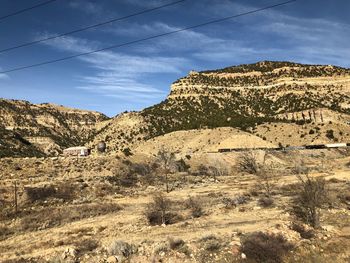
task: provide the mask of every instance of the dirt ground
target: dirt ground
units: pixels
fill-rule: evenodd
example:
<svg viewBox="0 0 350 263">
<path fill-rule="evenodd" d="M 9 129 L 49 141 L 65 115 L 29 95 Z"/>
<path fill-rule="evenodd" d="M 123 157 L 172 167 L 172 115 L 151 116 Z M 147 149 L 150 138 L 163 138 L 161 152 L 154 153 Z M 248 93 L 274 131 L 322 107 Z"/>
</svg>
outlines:
<svg viewBox="0 0 350 263">
<path fill-rule="evenodd" d="M 265 194 L 263 184 L 256 175 L 241 171 L 239 165 L 240 156 L 246 153 L 229 153 L 193 154 L 184 160 L 190 167 L 188 171 L 171 173 L 169 177 L 170 192 L 166 194 L 164 176 L 155 171 L 145 173 L 141 168 L 132 182 L 122 175 L 134 164 L 152 164 L 154 159 L 140 154 L 131 156 L 100 156 L 84 158 L 0 158 L 0 262 L 185 262 L 251 262 L 241 252 L 239 247 L 243 238 L 254 232 L 280 233 L 295 246 L 284 258 L 283 262 L 350 262 L 350 150 L 307 150 L 303 151 L 256 153 L 257 161 L 264 159 L 271 178 L 271 197 L 275 203 L 265 208 L 259 201 Z M 302 238 L 298 232 L 290 228 L 295 217 L 291 212 L 291 204 L 299 190 L 295 170 L 297 166 L 308 167 L 310 177 L 325 178 L 333 202 L 321 210 L 321 226 L 312 238 Z M 169 210 L 174 216 L 167 224 L 152 224 L 147 217 L 147 210 L 155 195 L 160 191 L 171 204 Z M 200 166 L 207 165 L 225 167 L 226 172 L 215 176 L 199 174 Z M 200 208 L 199 216 L 194 213 L 189 201 L 193 199 Z M 113 249 L 113 243 L 118 243 L 123 249 Z M 17 196 L 17 212 L 14 204 Z"/>
</svg>

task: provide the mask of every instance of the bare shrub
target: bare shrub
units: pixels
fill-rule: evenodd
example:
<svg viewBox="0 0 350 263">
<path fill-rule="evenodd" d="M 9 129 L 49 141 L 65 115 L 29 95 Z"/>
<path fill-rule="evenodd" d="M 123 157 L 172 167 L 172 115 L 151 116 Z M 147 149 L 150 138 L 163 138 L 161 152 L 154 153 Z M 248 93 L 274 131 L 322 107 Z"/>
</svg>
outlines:
<svg viewBox="0 0 350 263">
<path fill-rule="evenodd" d="M 338 179 L 333 177 L 334 178 L 330 178 L 327 182 L 336 184 L 337 183 L 341 183 L 345 181 L 343 181 Z"/>
<path fill-rule="evenodd" d="M 258 162 L 258 159 L 257 154 L 252 151 L 246 153 L 244 153 L 239 156 L 238 162 L 238 166 L 240 170 L 240 171 L 245 172 L 252 174 L 256 174 L 260 170 L 260 166 Z"/>
<path fill-rule="evenodd" d="M 293 231 L 298 232 L 303 239 L 310 239 L 314 237 L 315 237 L 315 231 L 312 229 L 305 227 L 302 223 L 295 221 L 295 223 L 294 221 L 290 227 Z"/>
<path fill-rule="evenodd" d="M 154 178 L 153 173 L 154 169 L 148 164 L 142 163 L 133 163 L 129 161 L 124 163 L 125 166 L 121 169 L 114 171 L 114 175 L 112 176 L 107 177 L 107 179 L 111 184 L 118 185 L 124 187 L 133 187 L 140 181 L 147 184 L 151 184 L 154 182 Z"/>
<path fill-rule="evenodd" d="M 190 165 L 187 164 L 184 159 L 181 158 L 181 159 L 175 162 L 176 168 L 177 171 L 180 172 L 186 172 L 190 169 Z"/>
<path fill-rule="evenodd" d="M 107 177 L 106 179 L 112 184 L 118 185 L 124 187 L 134 187 L 136 184 L 138 180 L 137 175 L 128 168 L 126 169 L 128 170 L 119 170 L 115 175 Z"/>
<path fill-rule="evenodd" d="M 320 209 L 324 207 L 329 202 L 328 191 L 326 187 L 326 181 L 321 178 L 312 179 L 307 174 L 304 179 L 299 175 L 300 184 L 301 188 L 297 196 L 294 201 L 293 210 L 294 214 L 305 223 L 310 224 L 313 228 L 318 228 L 320 224 Z"/>
<path fill-rule="evenodd" d="M 167 242 L 162 241 L 164 242 L 157 243 L 155 247 L 154 248 L 154 253 L 157 254 L 165 253 L 169 251 L 169 243 Z"/>
<path fill-rule="evenodd" d="M 97 247 L 98 249 L 99 244 L 96 240 L 90 239 L 84 239 L 76 244 L 77 250 L 80 255 L 82 255 L 88 252 L 94 251 Z"/>
<path fill-rule="evenodd" d="M 24 190 L 26 198 L 29 202 L 43 201 L 50 197 L 54 197 L 56 194 L 56 190 L 54 186 L 50 185 L 49 186 L 37 187 L 25 187 Z"/>
<path fill-rule="evenodd" d="M 62 199 L 66 201 L 74 199 L 75 193 L 75 186 L 69 183 L 62 183 L 58 185 L 49 185 L 34 187 L 25 187 L 24 190 L 24 201 L 33 203 L 34 202 L 41 202 L 46 200 L 50 198 L 55 198 Z"/>
<path fill-rule="evenodd" d="M 176 250 L 176 251 L 184 254 L 188 256 L 192 255 L 191 254 L 191 252 L 189 248 L 185 243 L 185 241 L 179 238 L 175 238 L 169 237 L 168 239 L 168 243 L 171 250 Z"/>
<path fill-rule="evenodd" d="M 183 246 L 185 243 L 182 239 L 178 238 L 174 238 L 170 237 L 169 236 L 168 241 L 170 249 L 175 250 L 176 250 Z"/>
<path fill-rule="evenodd" d="M 203 237 L 198 241 L 201 243 L 204 250 L 212 252 L 216 251 L 220 249 L 222 245 L 220 240 L 217 236 L 213 235 L 207 235 Z"/>
<path fill-rule="evenodd" d="M 255 232 L 241 239 L 241 251 L 246 255 L 249 260 L 254 260 L 254 262 L 282 263 L 284 258 L 290 250 L 292 250 L 294 246 L 290 243 L 280 234 L 271 234 L 260 232 Z"/>
<path fill-rule="evenodd" d="M 261 192 L 260 187 L 258 187 L 257 185 L 255 186 L 251 189 L 250 188 L 249 194 L 252 196 L 257 197 L 259 196 Z"/>
<path fill-rule="evenodd" d="M 250 199 L 250 197 L 246 195 L 243 195 L 232 198 L 226 197 L 225 196 L 222 200 L 222 201 L 225 206 L 225 208 L 234 208 L 239 205 L 246 204 Z"/>
<path fill-rule="evenodd" d="M 76 206 L 51 207 L 46 207 L 39 210 L 34 211 L 30 211 L 29 214 L 25 214 L 21 219 L 21 229 L 31 231 L 39 229 L 44 229 L 52 227 L 61 225 L 86 218 L 113 213 L 121 210 L 121 207 L 119 205 L 110 203 L 112 204 L 89 204 Z"/>
<path fill-rule="evenodd" d="M 56 193 L 55 198 L 61 199 L 67 201 L 74 200 L 76 196 L 76 186 L 72 184 L 69 182 L 63 182 L 65 183 L 58 184 L 56 188 Z"/>
<path fill-rule="evenodd" d="M 176 165 L 175 154 L 167 151 L 163 148 L 159 150 L 156 157 L 156 161 L 164 174 L 165 183 L 166 187 L 166 192 L 168 193 L 170 192 L 169 183 L 169 174 L 176 169 Z"/>
<path fill-rule="evenodd" d="M 216 180 L 218 176 L 223 176 L 228 174 L 228 170 L 221 166 L 209 166 L 208 169 L 208 174 Z"/>
<path fill-rule="evenodd" d="M 286 184 L 279 187 L 279 192 L 284 195 L 287 196 L 294 196 L 300 189 L 300 184 L 298 183 L 293 183 L 289 184 Z"/>
<path fill-rule="evenodd" d="M 265 207 L 271 207 L 274 203 L 274 199 L 270 197 L 261 197 L 260 199 L 259 197 L 258 203 L 260 206 Z"/>
<path fill-rule="evenodd" d="M 309 167 L 306 166 L 303 160 L 301 160 L 295 163 L 293 168 L 292 169 L 292 173 L 296 175 L 308 174 L 310 170 Z"/>
<path fill-rule="evenodd" d="M 141 176 L 146 176 L 152 173 L 152 169 L 149 164 L 141 163 L 131 163 L 129 167 L 130 172 Z"/>
<path fill-rule="evenodd" d="M 124 148 L 122 151 L 126 157 L 132 156 L 133 154 L 130 149 L 131 148 L 126 147 L 128 148 Z"/>
<path fill-rule="evenodd" d="M 135 246 L 121 240 L 115 240 L 117 241 L 113 241 L 108 247 L 107 250 L 108 254 L 112 256 L 116 256 L 121 257 L 126 259 L 130 257 L 133 254 L 137 252 L 137 248 Z"/>
<path fill-rule="evenodd" d="M 10 230 L 12 229 L 4 225 L 0 225 L 0 240 L 7 237 L 9 235 L 13 234 L 13 230 Z"/>
<path fill-rule="evenodd" d="M 346 205 L 350 205 L 350 189 L 348 189 L 347 192 L 341 193 L 337 195 L 337 197 L 340 201 L 342 203 Z"/>
<path fill-rule="evenodd" d="M 153 200 L 152 202 L 148 204 L 146 209 L 145 214 L 148 220 L 149 224 L 153 225 L 157 225 L 166 224 L 164 225 L 175 223 L 178 219 L 179 221 L 179 215 L 173 211 L 172 212 L 173 208 L 172 202 L 161 193 L 158 193 L 153 196 Z"/>
<path fill-rule="evenodd" d="M 197 169 L 197 174 L 204 177 L 209 176 L 209 177 L 213 177 L 216 182 L 217 177 L 221 176 L 225 176 L 229 174 L 229 170 L 226 166 L 226 164 L 217 160 L 209 160 L 208 164 L 204 165 L 205 164 L 200 164 Z"/>
<path fill-rule="evenodd" d="M 263 190 L 266 197 L 270 198 L 274 189 L 276 185 L 276 182 L 278 178 L 276 174 L 274 174 L 270 169 L 269 171 L 267 167 L 265 167 L 261 169 L 256 173 L 258 179 L 258 183 L 259 187 Z"/>
<path fill-rule="evenodd" d="M 191 215 L 193 218 L 197 218 L 201 217 L 204 213 L 203 211 L 202 204 L 201 200 L 197 198 L 189 197 L 185 202 L 185 207 L 191 211 Z"/>
<path fill-rule="evenodd" d="M 155 173 L 156 167 L 154 167 L 148 164 L 142 163 L 137 163 L 130 165 L 130 173 L 132 173 L 138 175 L 139 177 L 140 182 L 147 185 L 151 185 L 155 183 L 156 178 Z"/>
<path fill-rule="evenodd" d="M 200 164 L 197 169 L 197 174 L 201 176 L 208 176 L 209 174 L 209 170 L 207 166 L 203 164 Z"/>
</svg>

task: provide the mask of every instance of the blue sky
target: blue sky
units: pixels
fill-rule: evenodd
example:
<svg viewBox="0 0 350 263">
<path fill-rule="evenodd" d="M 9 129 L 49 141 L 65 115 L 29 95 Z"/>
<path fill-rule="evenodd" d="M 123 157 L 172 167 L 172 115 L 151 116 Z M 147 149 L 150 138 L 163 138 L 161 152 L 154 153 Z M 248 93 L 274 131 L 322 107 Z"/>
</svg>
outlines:
<svg viewBox="0 0 350 263">
<path fill-rule="evenodd" d="M 72 107 L 99 111 L 111 116 L 126 110 L 138 110 L 159 102 L 165 98 L 169 91 L 171 83 L 193 70 L 215 69 L 238 64 L 252 63 L 262 60 L 283 60 L 315 64 L 333 64 L 350 68 L 350 18 L 348 14 L 350 7 L 350 0 L 331 1 L 323 0 L 300 0 L 294 3 L 274 9 L 201 28 L 133 45 L 94 54 L 55 64 L 0 75 L 0 97 L 16 99 L 24 99 L 36 103 L 50 102 Z M 67 56 L 162 33 L 278 3 L 276 0 L 188 0 L 180 4 L 80 33 L 0 54 L 0 69 L 3 70 Z M 53 3 L 9 18 L 0 22 L 0 49 L 68 31 L 171 2 L 171 0 L 58 0 Z M 1 0 L 0 17 L 40 2 L 36 0 Z"/>
</svg>

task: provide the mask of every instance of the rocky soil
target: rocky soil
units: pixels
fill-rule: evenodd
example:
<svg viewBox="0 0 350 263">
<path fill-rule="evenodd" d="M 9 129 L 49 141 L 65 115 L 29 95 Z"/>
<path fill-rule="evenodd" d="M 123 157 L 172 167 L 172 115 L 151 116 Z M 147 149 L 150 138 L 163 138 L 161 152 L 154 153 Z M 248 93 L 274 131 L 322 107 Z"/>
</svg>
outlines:
<svg viewBox="0 0 350 263">
<path fill-rule="evenodd" d="M 256 160 L 270 173 L 273 204 L 269 205 L 261 201 L 265 196 L 264 183 L 257 175 L 242 171 L 240 163 L 242 153 L 194 153 L 183 158 L 188 168 L 181 172 L 173 170 L 168 177 L 170 192 L 166 194 L 164 172 L 154 165 L 154 157 L 137 153 L 129 157 L 121 155 L 80 158 L 0 158 L 0 254 L 1 262 L 231 262 L 255 262 L 242 246 L 247 238 L 257 231 L 270 235 L 281 234 L 291 247 L 280 262 L 349 262 L 350 232 L 350 152 L 346 150 L 306 150 L 287 152 L 255 152 Z M 300 190 L 300 184 L 296 172 L 307 168 L 312 178 L 325 178 L 331 198 L 328 205 L 321 209 L 321 227 L 315 230 L 304 223 L 298 228 L 294 226 L 296 219 L 291 210 L 293 201 Z M 163 193 L 166 203 L 166 213 L 170 216 L 165 223 L 150 221 L 149 212 L 154 206 L 155 194 Z M 215 174 L 203 172 L 202 166 L 216 166 L 219 173 Z M 17 191 L 17 213 L 14 204 L 15 184 Z"/>
</svg>

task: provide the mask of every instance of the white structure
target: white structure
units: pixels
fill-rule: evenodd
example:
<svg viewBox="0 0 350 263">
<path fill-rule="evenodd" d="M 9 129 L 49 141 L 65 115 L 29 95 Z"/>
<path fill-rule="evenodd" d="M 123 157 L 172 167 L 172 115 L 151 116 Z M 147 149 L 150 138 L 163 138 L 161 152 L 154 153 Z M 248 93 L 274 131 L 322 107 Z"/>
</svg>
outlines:
<svg viewBox="0 0 350 263">
<path fill-rule="evenodd" d="M 66 156 L 88 156 L 90 154 L 90 150 L 86 147 L 82 147 L 78 146 L 80 147 L 74 147 L 68 148 L 63 150 L 63 154 Z"/>
<path fill-rule="evenodd" d="M 336 148 L 347 147 L 347 144 L 345 143 L 336 143 L 332 144 L 326 144 L 324 145 L 328 148 Z"/>
</svg>

